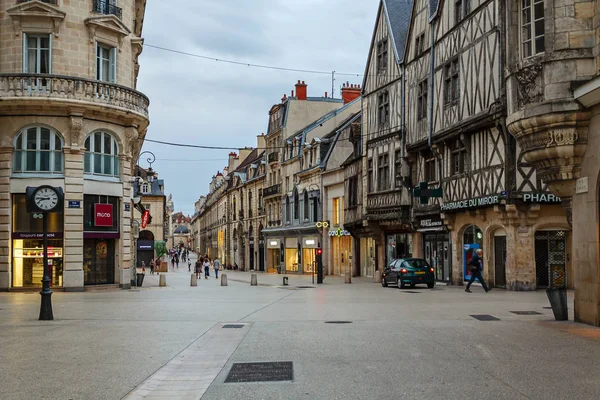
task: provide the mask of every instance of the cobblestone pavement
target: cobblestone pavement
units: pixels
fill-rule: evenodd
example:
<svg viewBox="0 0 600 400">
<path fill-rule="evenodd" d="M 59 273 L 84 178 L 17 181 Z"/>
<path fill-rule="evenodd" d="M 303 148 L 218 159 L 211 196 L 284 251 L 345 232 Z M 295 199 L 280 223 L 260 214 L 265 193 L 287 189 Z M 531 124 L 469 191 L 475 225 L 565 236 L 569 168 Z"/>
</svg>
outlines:
<svg viewBox="0 0 600 400">
<path fill-rule="evenodd" d="M 187 265 L 167 274 L 167 287 L 158 288 L 158 276 L 146 276 L 144 287 L 130 290 L 107 289 L 78 293 L 53 293 L 55 321 L 38 321 L 39 293 L 0 293 L 0 398 L 5 399 L 361 399 L 593 399 L 600 393 L 600 329 L 569 322 L 554 322 L 545 292 L 508 292 L 496 289 L 487 294 L 477 287 L 469 295 L 460 287 L 417 288 L 409 290 L 386 288 L 367 279 L 354 279 L 352 285 L 344 285 L 342 277 L 326 277 L 324 285 L 313 285 L 310 277 L 290 276 L 289 286 L 283 287 L 281 275 L 258 274 L 259 287 L 250 286 L 250 273 L 226 271 L 229 285 L 223 288 L 214 276 L 199 281 L 197 287 L 191 287 Z M 224 383 L 233 363 L 293 361 L 293 381 L 250 383 Z M 500 320 L 480 321 L 470 315 L 492 315 Z M 224 329 L 223 324 L 240 324 L 238 329 Z M 533 311 L 532 315 L 518 315 L 511 311 Z M 333 325 L 330 321 L 345 321 L 351 323 Z"/>
</svg>

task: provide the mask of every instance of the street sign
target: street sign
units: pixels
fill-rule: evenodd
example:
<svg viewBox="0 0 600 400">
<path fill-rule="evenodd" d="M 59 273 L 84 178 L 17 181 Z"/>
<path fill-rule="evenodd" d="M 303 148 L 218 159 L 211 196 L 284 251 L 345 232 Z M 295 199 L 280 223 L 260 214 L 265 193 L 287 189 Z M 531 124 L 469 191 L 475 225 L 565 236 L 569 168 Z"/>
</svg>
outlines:
<svg viewBox="0 0 600 400">
<path fill-rule="evenodd" d="M 418 188 L 413 189 L 413 197 L 420 197 L 420 204 L 427 204 L 430 198 L 440 198 L 443 196 L 443 192 L 442 188 L 430 189 L 428 187 L 428 182 L 420 182 Z"/>
<path fill-rule="evenodd" d="M 68 208 L 81 208 L 81 201 L 68 201 Z"/>
</svg>

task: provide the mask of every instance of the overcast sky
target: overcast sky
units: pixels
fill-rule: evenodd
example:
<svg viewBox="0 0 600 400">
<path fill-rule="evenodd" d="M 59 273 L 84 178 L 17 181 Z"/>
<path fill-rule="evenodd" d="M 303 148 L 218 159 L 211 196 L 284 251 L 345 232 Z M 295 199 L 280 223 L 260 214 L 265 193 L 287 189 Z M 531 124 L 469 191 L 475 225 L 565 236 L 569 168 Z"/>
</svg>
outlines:
<svg viewBox="0 0 600 400">
<path fill-rule="evenodd" d="M 363 73 L 377 11 L 379 0 L 153 0 L 147 2 L 143 36 L 146 44 L 217 58 L 300 69 Z M 151 124 L 146 138 L 173 142 L 213 146 L 256 147 L 256 136 L 267 130 L 269 107 L 279 102 L 285 92 L 289 96 L 297 80 L 307 81 L 309 96 L 322 96 L 326 91 L 331 93 L 331 76 L 305 73 L 267 70 L 227 64 L 167 52 L 146 46 L 140 58 L 141 67 L 137 89 L 149 96 Z M 153 167 L 165 181 L 165 191 L 172 194 L 176 210 L 192 215 L 195 201 L 208 191 L 210 179 L 226 165 L 229 150 L 204 150 L 172 147 L 145 142 L 143 150 L 153 151 L 157 159 Z M 340 97 L 340 87 L 343 82 L 361 83 L 362 77 L 337 77 L 335 84 L 336 97 Z M 139 165 L 148 167 L 143 158 Z"/>
</svg>

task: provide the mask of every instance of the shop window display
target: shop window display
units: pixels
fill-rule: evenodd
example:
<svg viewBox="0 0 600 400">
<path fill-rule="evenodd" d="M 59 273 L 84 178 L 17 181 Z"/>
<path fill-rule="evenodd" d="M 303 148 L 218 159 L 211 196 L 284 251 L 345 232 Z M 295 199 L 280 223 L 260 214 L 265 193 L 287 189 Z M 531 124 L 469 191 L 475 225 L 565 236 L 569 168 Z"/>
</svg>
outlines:
<svg viewBox="0 0 600 400">
<path fill-rule="evenodd" d="M 42 281 L 44 270 L 43 258 L 44 254 L 43 247 L 43 240 L 26 240 L 18 239 L 13 241 L 13 287 L 21 288 L 34 287 L 42 287 Z M 48 263 L 51 270 L 51 286 L 58 287 L 62 287 L 63 281 L 63 264 L 62 260 L 63 256 L 62 240 L 48 240 Z"/>
</svg>

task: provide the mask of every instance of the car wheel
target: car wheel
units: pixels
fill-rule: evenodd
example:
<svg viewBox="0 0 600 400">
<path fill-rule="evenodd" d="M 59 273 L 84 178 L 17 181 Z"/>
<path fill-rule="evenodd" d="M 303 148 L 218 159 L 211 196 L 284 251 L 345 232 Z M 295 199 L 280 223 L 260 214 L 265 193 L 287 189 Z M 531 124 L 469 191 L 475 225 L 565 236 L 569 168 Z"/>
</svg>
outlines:
<svg viewBox="0 0 600 400">
<path fill-rule="evenodd" d="M 415 283 L 411 283 L 410 286 L 411 289 L 415 288 L 416 284 L 415 286 Z"/>
<path fill-rule="evenodd" d="M 433 287 L 434 289 L 434 284 L 433 282 L 431 283 L 427 283 L 428 288 L 432 289 Z"/>
<path fill-rule="evenodd" d="M 388 285 L 387 281 L 386 281 L 385 277 L 383 277 L 381 283 L 382 287 L 387 287 Z"/>
<path fill-rule="evenodd" d="M 404 289 L 406 285 L 405 284 L 405 283 L 400 280 L 398 280 L 397 285 L 399 289 Z"/>
</svg>

